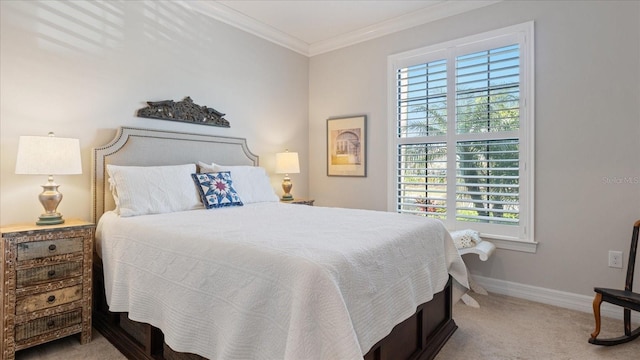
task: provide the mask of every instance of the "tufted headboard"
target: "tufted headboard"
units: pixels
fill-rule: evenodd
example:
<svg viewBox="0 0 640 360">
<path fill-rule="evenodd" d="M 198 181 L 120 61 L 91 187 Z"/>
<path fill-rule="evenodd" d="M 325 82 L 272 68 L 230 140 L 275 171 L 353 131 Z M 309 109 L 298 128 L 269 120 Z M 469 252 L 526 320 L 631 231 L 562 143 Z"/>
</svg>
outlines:
<svg viewBox="0 0 640 360">
<path fill-rule="evenodd" d="M 105 145 L 94 149 L 92 161 L 92 179 L 93 209 L 92 220 L 96 223 L 104 212 L 116 208 L 109 187 L 106 169 L 106 164 L 137 166 L 148 166 L 175 165 L 202 162 L 209 163 L 213 162 L 224 165 L 251 165 L 256 166 L 260 163 L 258 156 L 252 153 L 249 149 L 244 138 L 228 137 L 128 127 L 120 127 L 117 132 L 115 138 Z"/>
</svg>

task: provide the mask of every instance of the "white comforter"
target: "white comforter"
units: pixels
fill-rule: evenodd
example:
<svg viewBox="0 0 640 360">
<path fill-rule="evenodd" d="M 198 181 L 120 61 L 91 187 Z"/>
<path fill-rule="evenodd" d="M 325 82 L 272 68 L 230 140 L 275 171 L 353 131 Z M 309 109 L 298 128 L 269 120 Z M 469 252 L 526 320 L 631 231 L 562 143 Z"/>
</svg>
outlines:
<svg viewBox="0 0 640 360">
<path fill-rule="evenodd" d="M 427 301 L 444 288 L 450 274 L 461 284 L 466 285 L 466 270 L 449 234 L 440 222 L 417 216 L 371 211 L 303 206 L 275 203 L 257 203 L 244 206 L 122 218 L 113 213 L 104 214 L 99 223 L 97 235 L 103 260 L 107 301 L 112 312 L 128 312 L 130 319 L 151 324 L 163 330 L 166 343 L 177 351 L 195 353 L 210 359 L 343 359 L 360 359 L 396 325 L 414 313 L 417 305 Z"/>
</svg>

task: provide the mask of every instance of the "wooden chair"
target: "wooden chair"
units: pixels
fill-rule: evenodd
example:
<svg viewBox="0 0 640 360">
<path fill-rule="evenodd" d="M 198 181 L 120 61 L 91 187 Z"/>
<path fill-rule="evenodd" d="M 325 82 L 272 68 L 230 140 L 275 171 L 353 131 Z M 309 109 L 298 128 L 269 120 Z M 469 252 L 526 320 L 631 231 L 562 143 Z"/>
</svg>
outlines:
<svg viewBox="0 0 640 360">
<path fill-rule="evenodd" d="M 631 310 L 640 312 L 640 293 L 632 292 L 636 256 L 638 244 L 638 240 L 640 224 L 640 219 L 634 225 L 629 256 L 625 286 L 624 290 L 604 288 L 593 288 L 596 293 L 593 303 L 593 308 L 595 319 L 596 327 L 589 340 L 591 344 L 610 346 L 628 342 L 640 336 L 640 326 L 632 331 L 631 328 Z M 620 306 L 624 308 L 624 335 L 616 338 L 604 339 L 597 339 L 601 325 L 600 308 L 602 301 Z"/>
</svg>

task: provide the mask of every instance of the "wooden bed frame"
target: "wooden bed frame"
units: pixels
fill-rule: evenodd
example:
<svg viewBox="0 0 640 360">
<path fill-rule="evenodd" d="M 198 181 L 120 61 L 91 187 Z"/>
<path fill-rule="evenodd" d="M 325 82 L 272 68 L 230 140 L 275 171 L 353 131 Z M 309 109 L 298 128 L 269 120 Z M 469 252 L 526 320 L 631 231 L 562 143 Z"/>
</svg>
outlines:
<svg viewBox="0 0 640 360">
<path fill-rule="evenodd" d="M 176 165 L 201 161 L 210 163 L 214 162 L 225 165 L 258 165 L 258 157 L 247 148 L 246 139 L 198 134 L 123 127 L 118 129 L 116 136 L 110 143 L 102 147 L 94 149 L 92 167 L 93 219 L 96 223 L 104 212 L 115 207 L 108 185 L 106 171 L 106 164 L 147 166 L 162 165 Z M 433 359 L 457 328 L 452 316 L 452 282 L 451 276 L 444 290 L 434 295 L 432 300 L 417 307 L 416 312 L 410 317 L 394 327 L 390 334 L 381 340 L 364 356 L 364 360 L 422 360 Z M 94 250 L 93 275 L 93 326 L 129 359 L 202 360 L 198 355 L 175 352 L 164 343 L 164 337 L 161 330 L 150 325 L 133 321 L 127 318 L 127 313 L 113 313 L 109 311 L 105 296 L 102 261 Z"/>
</svg>

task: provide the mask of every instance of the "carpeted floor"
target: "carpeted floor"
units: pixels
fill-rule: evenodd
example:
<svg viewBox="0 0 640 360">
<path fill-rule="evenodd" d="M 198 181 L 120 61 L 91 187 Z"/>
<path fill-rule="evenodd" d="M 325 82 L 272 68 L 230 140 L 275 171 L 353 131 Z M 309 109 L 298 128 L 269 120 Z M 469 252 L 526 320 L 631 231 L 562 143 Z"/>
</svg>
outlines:
<svg viewBox="0 0 640 360">
<path fill-rule="evenodd" d="M 480 303 L 480 308 L 471 308 L 461 302 L 455 305 L 454 318 L 459 328 L 438 355 L 435 360 L 599 360 L 603 359 L 630 360 L 640 359 L 640 338 L 633 342 L 612 347 L 602 347 L 588 344 L 587 340 L 594 327 L 594 321 L 591 314 L 564 309 L 520 299 L 493 294 L 486 296 L 474 294 L 474 298 Z M 16 360 L 121 360 L 126 359 L 95 330 L 93 341 L 86 345 L 80 345 L 74 336 L 18 352 L 16 356 Z M 622 332 L 622 321 L 603 319 L 601 337 L 619 336 Z"/>
<path fill-rule="evenodd" d="M 486 296 L 472 294 L 474 299 L 480 303 L 480 308 L 471 308 L 460 302 L 454 306 L 454 318 L 459 328 L 437 356 L 435 360 L 466 360 L 475 359 L 508 360 L 599 360 L 605 359 L 626 360 L 640 360 L 640 339 L 624 344 L 611 347 L 596 346 L 588 343 L 588 339 L 595 326 L 593 315 L 516 298 L 493 294 Z M 623 322 L 603 317 L 600 338 L 615 337 L 623 334 Z"/>
</svg>

